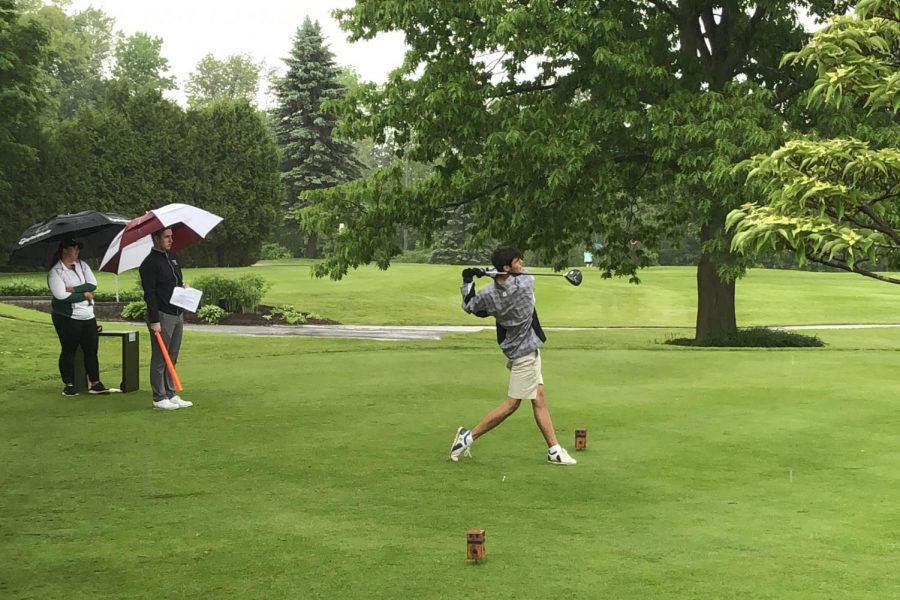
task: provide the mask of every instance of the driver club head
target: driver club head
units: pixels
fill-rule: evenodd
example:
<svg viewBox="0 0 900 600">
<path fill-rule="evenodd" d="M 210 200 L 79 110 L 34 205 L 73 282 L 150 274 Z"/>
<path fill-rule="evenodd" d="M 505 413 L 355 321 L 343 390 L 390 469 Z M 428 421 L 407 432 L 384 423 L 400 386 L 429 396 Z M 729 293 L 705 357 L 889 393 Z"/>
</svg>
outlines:
<svg viewBox="0 0 900 600">
<path fill-rule="evenodd" d="M 582 282 L 583 277 L 581 271 L 577 269 L 574 269 L 569 271 L 564 275 L 565 279 L 575 286 L 579 286 Z"/>
</svg>

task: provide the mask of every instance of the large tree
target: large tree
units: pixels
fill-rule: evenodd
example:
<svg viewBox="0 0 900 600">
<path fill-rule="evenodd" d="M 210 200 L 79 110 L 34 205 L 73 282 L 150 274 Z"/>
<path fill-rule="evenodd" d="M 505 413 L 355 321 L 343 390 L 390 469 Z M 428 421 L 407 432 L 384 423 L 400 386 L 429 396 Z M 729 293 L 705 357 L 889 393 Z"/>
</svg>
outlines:
<svg viewBox="0 0 900 600">
<path fill-rule="evenodd" d="M 29 0 L 22 3 L 27 20 L 35 20 L 49 31 L 50 37 L 43 66 L 44 74 L 42 83 L 52 101 L 51 106 L 60 119 L 72 116 L 81 105 L 96 105 L 102 94 L 106 68 L 112 56 L 113 26 L 114 20 L 98 9 L 92 7 L 69 15 L 65 10 L 71 4 L 66 0 L 54 0 L 49 5 L 39 0 Z"/>
<path fill-rule="evenodd" d="M 254 104 L 259 87 L 260 73 L 263 66 L 247 54 L 231 55 L 221 61 L 211 54 L 207 54 L 201 59 L 196 68 L 190 75 L 186 87 L 186 94 L 189 108 L 200 108 L 220 99 L 236 100 L 242 99 Z"/>
<path fill-rule="evenodd" d="M 56 128 L 50 154 L 44 158 L 47 168 L 44 195 L 54 200 L 60 211 L 76 211 L 88 208 L 117 212 L 136 217 L 149 209 L 180 200 L 177 184 L 185 164 L 184 131 L 184 112 L 177 104 L 162 97 L 161 92 L 148 89 L 136 92 L 127 83 L 113 82 L 107 88 L 99 106 L 92 108 L 84 108 Z"/>
<path fill-rule="evenodd" d="M 52 148 L 45 161 L 48 166 L 43 183 L 44 194 L 62 210 L 73 211 L 89 207 L 134 216 L 172 202 L 184 202 L 210 210 L 226 219 L 206 241 L 184 252 L 186 264 L 206 266 L 250 265 L 258 259 L 261 244 L 276 220 L 276 209 L 282 197 L 276 145 L 264 116 L 245 100 L 220 100 L 200 109 L 186 111 L 154 90 L 134 91 L 124 83 L 112 82 L 100 106 L 86 109 L 59 125 Z"/>
<path fill-rule="evenodd" d="M 39 213 L 41 205 L 22 197 L 23 174 L 31 172 L 35 169 L 41 139 L 39 118 L 46 99 L 39 87 L 41 79 L 41 67 L 48 38 L 46 30 L 37 23 L 23 21 L 14 0 L 0 0 L 0 244 L 7 248 Z M 8 257 L 3 253 L 0 263 L 5 263 Z"/>
<path fill-rule="evenodd" d="M 175 89 L 175 81 L 173 77 L 166 74 L 169 69 L 168 60 L 161 54 L 163 39 L 143 32 L 138 32 L 130 36 L 126 37 L 120 34 L 115 49 L 115 65 L 112 72 L 114 78 L 136 92 L 145 90 L 160 91 Z"/>
<path fill-rule="evenodd" d="M 274 125 L 277 141 L 282 153 L 282 175 L 286 196 L 286 218 L 293 219 L 296 210 L 304 205 L 299 197 L 301 192 L 331 187 L 359 177 L 360 165 L 354 155 L 354 148 L 350 143 L 335 138 L 333 134 L 338 119 L 326 103 L 340 99 L 346 91 L 340 82 L 341 72 L 326 44 L 319 24 L 306 18 L 295 34 L 289 56 L 284 61 L 288 69 L 276 86 L 278 106 L 274 111 Z M 308 235 L 307 255 L 315 254 L 317 244 L 315 235 Z"/>
<path fill-rule="evenodd" d="M 221 99 L 202 108 L 187 111 L 183 163 L 178 171 L 178 200 L 212 211 L 225 219 L 203 242 L 185 252 L 187 264 L 226 266 L 249 265 L 259 260 L 261 245 L 277 222 L 277 213 L 282 196 L 277 146 L 264 116 L 246 100 L 229 100 Z"/>
<path fill-rule="evenodd" d="M 900 111 L 900 3 L 896 0 L 863 0 L 857 5 L 853 16 L 837 17 L 802 50 L 785 57 L 790 62 L 815 64 L 819 76 L 809 96 L 813 107 L 831 108 L 843 114 L 864 111 L 868 118 L 854 128 L 852 137 L 824 138 L 812 135 L 792 140 L 773 153 L 754 157 L 746 165 L 766 202 L 749 203 L 731 213 L 729 225 L 736 231 L 732 246 L 751 255 L 767 247 L 792 249 L 799 263 L 810 261 L 899 285 L 900 279 L 874 271 L 879 266 L 900 269 L 900 124 L 895 117 Z"/>
<path fill-rule="evenodd" d="M 570 249 L 605 243 L 594 259 L 606 275 L 634 276 L 670 229 L 692 223 L 704 250 L 698 266 L 697 338 L 735 330 L 734 281 L 746 266 L 730 250 L 724 224 L 727 213 L 741 203 L 744 179 L 732 171 L 733 163 L 776 147 L 783 141 L 785 103 L 803 86 L 801 68 L 778 69 L 783 52 L 801 47 L 808 37 L 800 21 L 800 10 L 829 15 L 842 3 L 837 0 L 768 1 L 574 0 L 447 2 L 391 0 L 361 0 L 336 14 L 353 41 L 390 31 L 403 31 L 410 50 L 384 88 L 363 87 L 342 106 L 349 135 L 379 140 L 393 134 L 412 159 L 438 167 L 432 177 L 412 187 L 404 186 L 399 168 L 387 167 L 362 181 L 315 195 L 318 203 L 305 211 L 306 223 L 325 231 L 346 223 L 346 235 L 317 272 L 337 277 L 359 264 L 374 261 L 384 267 L 399 250 L 390 232 L 396 223 L 413 226 L 426 235 L 442 228 L 452 207 L 465 204 L 474 221 L 472 240 L 505 240 L 537 251 L 561 265 Z M 633 251 L 629 240 L 642 241 Z"/>
</svg>

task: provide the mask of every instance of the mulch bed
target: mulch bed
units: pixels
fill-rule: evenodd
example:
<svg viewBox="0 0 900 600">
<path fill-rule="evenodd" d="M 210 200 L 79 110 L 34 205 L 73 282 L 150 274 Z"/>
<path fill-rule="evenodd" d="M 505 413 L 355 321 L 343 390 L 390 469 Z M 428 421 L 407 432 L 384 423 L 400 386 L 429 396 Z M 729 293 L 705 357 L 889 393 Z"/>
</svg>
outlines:
<svg viewBox="0 0 900 600">
<path fill-rule="evenodd" d="M 256 313 L 251 314 L 239 313 L 229 313 L 218 325 L 252 326 L 290 325 L 278 316 L 273 316 L 270 320 L 262 317 L 271 314 L 272 306 L 266 305 L 260 305 Z M 301 311 L 308 319 L 305 324 L 320 325 L 338 325 L 342 323 L 328 319 L 309 318 L 308 314 Z M 194 313 L 185 313 L 185 322 L 197 324 L 202 324 Z"/>
<path fill-rule="evenodd" d="M 262 316 L 271 314 L 272 305 L 260 305 L 255 314 L 231 313 L 218 324 L 222 325 L 253 326 L 290 325 L 279 317 L 275 316 L 268 320 Z M 95 307 L 95 314 L 100 321 L 122 321 L 121 311 L 128 304 L 124 302 L 96 302 Z M 42 297 L 1 297 L 0 301 L 50 313 L 50 302 L 48 298 Z M 306 324 L 321 325 L 340 325 L 340 322 L 328 319 L 309 318 Z M 186 323 L 204 324 L 192 313 L 185 313 L 185 319 Z M 308 312 L 303 314 L 308 316 Z"/>
</svg>

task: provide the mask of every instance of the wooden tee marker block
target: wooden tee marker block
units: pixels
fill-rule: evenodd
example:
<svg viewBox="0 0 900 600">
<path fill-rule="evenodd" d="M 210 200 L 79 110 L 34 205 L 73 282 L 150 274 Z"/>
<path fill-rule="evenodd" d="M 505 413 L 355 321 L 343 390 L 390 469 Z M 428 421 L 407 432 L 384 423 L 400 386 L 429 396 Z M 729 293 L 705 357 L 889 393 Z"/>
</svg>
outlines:
<svg viewBox="0 0 900 600">
<path fill-rule="evenodd" d="M 586 449 L 587 445 L 587 429 L 575 429 L 575 450 L 582 450 Z"/>
<path fill-rule="evenodd" d="M 469 529 L 467 533 L 467 559 L 477 561 L 484 560 L 485 554 L 485 547 L 484 543 L 485 537 L 485 531 L 482 529 Z"/>
</svg>

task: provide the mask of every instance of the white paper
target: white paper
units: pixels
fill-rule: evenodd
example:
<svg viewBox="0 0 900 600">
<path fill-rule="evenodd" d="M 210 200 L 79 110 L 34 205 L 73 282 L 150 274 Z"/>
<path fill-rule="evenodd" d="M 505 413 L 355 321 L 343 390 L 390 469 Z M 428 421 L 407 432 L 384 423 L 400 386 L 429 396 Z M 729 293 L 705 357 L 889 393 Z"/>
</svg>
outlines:
<svg viewBox="0 0 900 600">
<path fill-rule="evenodd" d="M 169 303 L 182 308 L 190 312 L 196 312 L 203 294 L 201 290 L 193 288 L 175 287 Z"/>
</svg>

